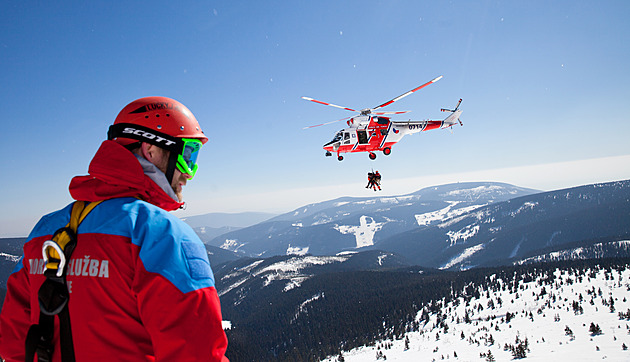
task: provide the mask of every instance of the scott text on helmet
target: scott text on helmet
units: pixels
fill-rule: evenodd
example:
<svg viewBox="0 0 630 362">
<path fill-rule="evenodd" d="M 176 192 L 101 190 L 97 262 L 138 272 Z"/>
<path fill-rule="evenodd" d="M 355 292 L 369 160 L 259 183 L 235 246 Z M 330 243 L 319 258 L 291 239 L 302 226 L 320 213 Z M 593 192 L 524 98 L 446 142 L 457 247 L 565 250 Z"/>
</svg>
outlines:
<svg viewBox="0 0 630 362">
<path fill-rule="evenodd" d="M 170 146 L 176 143 L 177 142 L 172 141 L 146 131 L 141 130 L 130 127 L 125 127 L 122 133 L 128 134 L 132 134 L 143 137 L 149 140 L 154 140 L 157 144 L 162 143 L 166 146 Z"/>
</svg>

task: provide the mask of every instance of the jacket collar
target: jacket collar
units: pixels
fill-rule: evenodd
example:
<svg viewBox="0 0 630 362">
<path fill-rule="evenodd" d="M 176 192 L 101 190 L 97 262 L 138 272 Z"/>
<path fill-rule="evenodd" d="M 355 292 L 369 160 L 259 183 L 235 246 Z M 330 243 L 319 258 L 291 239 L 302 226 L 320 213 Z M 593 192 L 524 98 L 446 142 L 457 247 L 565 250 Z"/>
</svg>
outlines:
<svg viewBox="0 0 630 362">
<path fill-rule="evenodd" d="M 90 164 L 88 171 L 89 175 L 74 177 L 70 184 L 70 194 L 75 200 L 96 201 L 122 197 L 135 197 L 155 205 L 167 211 L 172 211 L 181 207 L 183 203 L 178 202 L 164 174 L 149 162 L 153 168 L 141 162 L 133 153 L 114 141 L 104 141 L 96 153 Z"/>
</svg>

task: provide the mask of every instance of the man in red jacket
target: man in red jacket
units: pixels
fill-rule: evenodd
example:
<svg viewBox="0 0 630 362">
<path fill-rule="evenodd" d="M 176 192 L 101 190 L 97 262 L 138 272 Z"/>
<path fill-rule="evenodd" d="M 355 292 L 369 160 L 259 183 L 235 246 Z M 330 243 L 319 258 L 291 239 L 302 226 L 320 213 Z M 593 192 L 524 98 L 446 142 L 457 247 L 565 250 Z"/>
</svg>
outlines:
<svg viewBox="0 0 630 362">
<path fill-rule="evenodd" d="M 132 102 L 120 112 L 108 133 L 108 140 L 103 142 L 90 164 L 87 176 L 77 176 L 70 182 L 70 193 L 75 200 L 90 202 L 101 201 L 78 226 L 75 249 L 66 265 L 66 283 L 69 294 L 67 306 L 71 327 L 74 355 L 77 361 L 226 361 L 227 338 L 222 328 L 220 305 L 205 247 L 190 227 L 169 213 L 182 206 L 182 188 L 196 173 L 198 152 L 207 139 L 194 116 L 183 104 L 166 97 L 147 97 Z M 47 262 L 42 256 L 42 249 L 56 231 L 69 223 L 72 204 L 43 217 L 31 232 L 25 244 L 23 257 L 7 281 L 7 293 L 0 316 L 0 355 L 7 361 L 24 361 L 27 334 L 33 325 L 41 324 L 38 293 L 46 278 Z M 63 334 L 55 320 L 50 361 L 60 361 L 64 347 Z M 35 352 L 40 359 L 48 353 L 40 347 Z"/>
</svg>

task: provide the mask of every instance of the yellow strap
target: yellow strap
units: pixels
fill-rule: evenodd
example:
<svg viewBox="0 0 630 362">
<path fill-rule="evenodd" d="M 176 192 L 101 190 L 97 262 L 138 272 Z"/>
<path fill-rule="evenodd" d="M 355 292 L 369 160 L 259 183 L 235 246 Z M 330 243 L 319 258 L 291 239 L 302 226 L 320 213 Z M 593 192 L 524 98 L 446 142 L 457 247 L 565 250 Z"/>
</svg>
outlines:
<svg viewBox="0 0 630 362">
<path fill-rule="evenodd" d="M 87 203 L 83 201 L 78 201 L 73 204 L 70 220 L 66 226 L 73 230 L 75 234 L 79 225 L 84 219 L 96 206 L 102 202 L 102 201 Z M 45 247 L 44 251 L 48 257 L 48 261 L 46 265 L 46 269 L 58 269 L 58 262 L 54 260 L 60 260 L 61 258 L 57 250 L 51 247 Z M 59 246 L 61 250 L 65 250 L 66 245 L 71 241 L 70 237 L 65 231 L 58 234 L 53 239 Z"/>
<path fill-rule="evenodd" d="M 84 219 L 96 206 L 102 202 L 102 201 L 93 202 L 86 205 L 84 201 L 75 202 L 71 215 L 70 221 L 68 225 L 75 233 L 79 225 Z"/>
</svg>

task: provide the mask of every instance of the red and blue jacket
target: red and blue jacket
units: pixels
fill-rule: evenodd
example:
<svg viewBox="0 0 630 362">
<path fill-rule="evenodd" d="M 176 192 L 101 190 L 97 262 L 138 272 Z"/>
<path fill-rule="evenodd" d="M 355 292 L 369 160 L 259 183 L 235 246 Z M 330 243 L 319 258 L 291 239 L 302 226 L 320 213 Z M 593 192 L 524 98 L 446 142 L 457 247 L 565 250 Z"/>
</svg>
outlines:
<svg viewBox="0 0 630 362">
<path fill-rule="evenodd" d="M 68 266 L 67 279 L 70 293 L 69 306 L 76 361 L 226 361 L 227 338 L 222 328 L 220 305 L 205 247 L 190 227 L 167 212 L 180 206 L 146 175 L 133 154 L 114 141 L 104 141 L 90 165 L 89 176 L 74 177 L 69 190 L 74 199 L 86 201 L 104 200 L 79 224 L 77 244 Z M 7 282 L 8 290 L 0 316 L 0 355 L 7 361 L 24 361 L 26 335 L 29 327 L 39 321 L 38 291 L 45 278 L 42 245 L 55 231 L 68 223 L 71 210 L 69 206 L 43 217 L 31 232 L 24 246 L 24 255 Z M 58 330 L 56 326 L 54 361 L 60 361 Z"/>
</svg>

